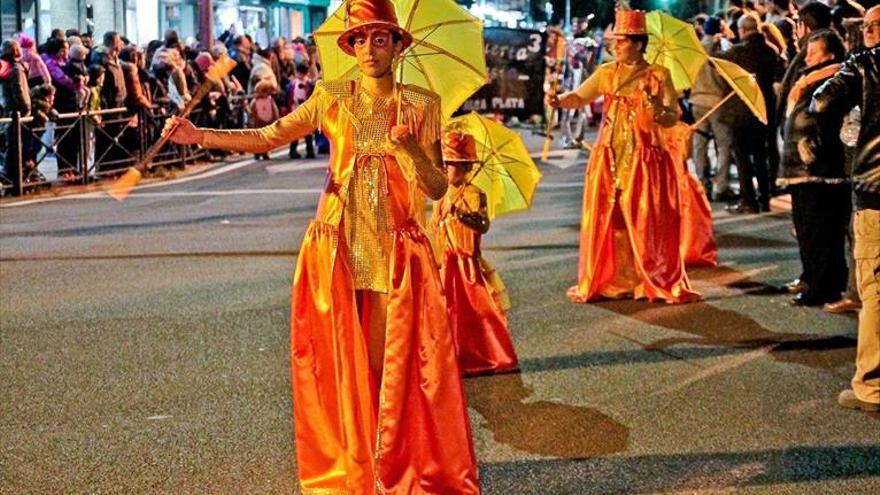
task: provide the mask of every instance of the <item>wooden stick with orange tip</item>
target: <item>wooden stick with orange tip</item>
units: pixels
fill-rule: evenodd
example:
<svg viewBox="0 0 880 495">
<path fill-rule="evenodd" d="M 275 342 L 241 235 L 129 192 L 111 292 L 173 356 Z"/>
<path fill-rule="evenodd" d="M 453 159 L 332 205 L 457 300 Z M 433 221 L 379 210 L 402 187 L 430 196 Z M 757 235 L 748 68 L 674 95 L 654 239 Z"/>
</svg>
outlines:
<svg viewBox="0 0 880 495">
<path fill-rule="evenodd" d="M 145 155 L 135 166 L 131 167 L 119 178 L 110 185 L 105 191 L 115 199 L 121 201 L 125 199 L 142 178 L 149 165 L 177 128 L 177 123 L 162 134 L 159 140 L 148 149 Z M 202 99 L 210 93 L 216 83 L 220 82 L 238 63 L 224 53 L 218 59 L 206 73 L 206 80 L 200 85 L 195 93 L 177 117 L 185 118 L 192 112 Z"/>
<path fill-rule="evenodd" d="M 542 149 L 541 156 L 541 160 L 544 161 L 548 160 L 550 148 L 554 139 L 553 132 L 554 119 L 557 109 L 551 107 L 551 110 L 548 114 L 548 119 L 545 131 L 545 138 Z M 549 84 L 548 98 L 552 99 L 556 98 L 558 95 L 559 80 L 558 67 L 553 67 L 550 72 L 552 77 Z"/>
</svg>

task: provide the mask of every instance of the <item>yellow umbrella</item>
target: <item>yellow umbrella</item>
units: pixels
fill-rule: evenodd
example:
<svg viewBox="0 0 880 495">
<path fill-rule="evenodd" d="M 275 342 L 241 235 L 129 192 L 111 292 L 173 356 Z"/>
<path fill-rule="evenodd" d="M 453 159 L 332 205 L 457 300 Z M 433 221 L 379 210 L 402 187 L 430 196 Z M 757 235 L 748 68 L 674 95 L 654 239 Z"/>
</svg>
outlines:
<svg viewBox="0 0 880 495">
<path fill-rule="evenodd" d="M 732 90 L 728 95 L 691 127 L 696 128 L 710 115 L 719 108 L 734 95 L 738 96 L 762 124 L 767 124 L 767 116 L 766 103 L 760 88 L 754 76 L 738 65 L 732 62 L 714 57 L 709 57 L 710 62 L 720 75 L 730 86 Z"/>
<path fill-rule="evenodd" d="M 482 190 L 487 195 L 487 207 L 490 218 L 505 214 L 529 209 L 537 185 L 542 175 L 535 164 L 519 134 L 501 124 L 472 112 L 450 120 L 447 129 L 453 129 L 473 135 L 476 143 L 477 153 L 481 163 L 477 165 L 471 173 L 469 182 Z"/>
<path fill-rule="evenodd" d="M 475 92 L 488 81 L 483 44 L 483 25 L 481 21 L 459 6 L 452 0 L 395 0 L 395 4 L 402 27 L 412 34 L 414 41 L 402 54 L 401 82 L 416 85 L 440 94 L 443 118 L 447 119 Z M 323 77 L 327 79 L 352 79 L 360 76 L 355 58 L 347 55 L 338 48 L 336 40 L 345 29 L 346 5 L 345 1 L 320 27 L 314 34 L 322 67 Z"/>
<path fill-rule="evenodd" d="M 661 65 L 670 70 L 675 89 L 680 91 L 692 87 L 701 68 L 706 61 L 708 57 L 700 42 L 692 25 L 659 11 L 651 11 L 646 16 L 646 24 L 649 40 L 646 52 L 646 58 L 649 62 Z"/>
</svg>

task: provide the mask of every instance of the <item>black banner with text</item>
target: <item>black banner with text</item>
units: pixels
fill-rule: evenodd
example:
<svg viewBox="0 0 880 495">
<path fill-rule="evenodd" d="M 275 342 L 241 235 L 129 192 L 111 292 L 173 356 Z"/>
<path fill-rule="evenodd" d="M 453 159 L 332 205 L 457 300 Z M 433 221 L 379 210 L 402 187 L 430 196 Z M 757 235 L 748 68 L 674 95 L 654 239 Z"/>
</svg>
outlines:
<svg viewBox="0 0 880 495">
<path fill-rule="evenodd" d="M 525 119 L 533 115 L 543 113 L 545 54 L 546 34 L 538 31 L 519 29 L 497 28 L 486 28 L 484 33 L 485 41 L 485 52 L 490 81 L 473 95 L 461 108 L 465 111 L 475 111 L 479 113 L 500 113 L 506 116 L 515 116 L 521 119 Z"/>
</svg>

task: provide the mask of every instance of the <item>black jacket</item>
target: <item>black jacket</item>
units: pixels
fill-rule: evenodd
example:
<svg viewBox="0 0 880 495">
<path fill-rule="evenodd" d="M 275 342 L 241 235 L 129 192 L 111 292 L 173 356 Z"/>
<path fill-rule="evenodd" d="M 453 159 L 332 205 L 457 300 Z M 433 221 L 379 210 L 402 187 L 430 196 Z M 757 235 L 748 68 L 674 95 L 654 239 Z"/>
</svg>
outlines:
<svg viewBox="0 0 880 495">
<path fill-rule="evenodd" d="M 808 113 L 813 93 L 821 84 L 830 79 L 831 74 L 813 82 L 804 88 L 783 124 L 782 175 L 783 179 L 808 180 L 818 182 L 824 179 L 845 179 L 844 161 L 845 162 L 844 148 L 839 136 L 844 116 L 847 112 L 842 108 L 835 108 L 820 114 Z M 803 140 L 815 158 L 811 163 L 804 163 L 798 150 L 798 145 Z M 831 62 L 803 70 L 800 76 L 805 77 L 835 62 Z"/>
<path fill-rule="evenodd" d="M 5 116 L 11 116 L 13 112 L 18 111 L 23 118 L 30 113 L 31 104 L 26 71 L 22 63 L 13 61 L 8 74 L 2 79 L 0 79 L 0 115 Z"/>
<path fill-rule="evenodd" d="M 836 74 L 817 89 L 813 97 L 813 105 L 811 109 L 814 113 L 824 113 L 847 112 L 856 105 L 860 106 L 862 118 L 856 148 L 857 152 L 853 166 L 853 175 L 856 176 L 880 167 L 880 47 L 875 47 L 849 57 Z M 868 192 L 861 188 L 859 182 L 854 182 L 857 208 L 880 210 L 880 193 Z"/>
<path fill-rule="evenodd" d="M 104 82 L 101 89 L 101 109 L 117 108 L 125 106 L 127 94 L 125 79 L 119 60 L 115 56 L 111 59 L 106 52 L 105 47 L 101 46 L 92 52 L 92 63 L 102 65 L 105 69 Z"/>
<path fill-rule="evenodd" d="M 777 108 L 777 115 L 783 116 L 786 112 L 786 98 L 797 78 L 806 65 L 805 60 L 807 45 L 807 39 L 815 33 L 823 31 L 829 31 L 829 29 L 818 29 L 799 41 L 799 50 L 795 57 L 790 61 L 783 78 L 781 82 L 780 96 Z"/>
<path fill-rule="evenodd" d="M 773 85 L 776 73 L 782 61 L 778 54 L 767 42 L 763 34 L 759 33 L 752 33 L 741 42 L 736 44 L 727 51 L 720 54 L 719 57 L 735 63 L 755 77 L 764 97 L 768 111 L 768 121 L 773 122 L 773 114 L 772 110 L 775 106 L 775 94 L 773 90 Z M 739 98 L 731 98 L 720 111 L 723 118 L 735 125 L 746 123 L 755 119 L 745 105 Z"/>
</svg>

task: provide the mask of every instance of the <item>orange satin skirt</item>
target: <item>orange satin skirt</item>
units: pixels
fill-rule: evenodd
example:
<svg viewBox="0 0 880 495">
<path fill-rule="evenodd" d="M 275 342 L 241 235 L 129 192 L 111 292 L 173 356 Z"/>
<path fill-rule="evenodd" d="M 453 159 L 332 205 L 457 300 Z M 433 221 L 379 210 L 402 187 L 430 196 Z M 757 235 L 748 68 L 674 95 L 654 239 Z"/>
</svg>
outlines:
<svg viewBox="0 0 880 495">
<path fill-rule="evenodd" d="M 449 249 L 444 255 L 441 270 L 448 311 L 450 325 L 456 345 L 460 370 L 466 376 L 508 372 L 517 369 L 518 361 L 508 329 L 504 303 L 501 299 L 503 287 L 498 287 L 499 283 L 493 284 L 492 279 L 497 277 L 490 265 L 481 258 L 459 254 Z"/>
<path fill-rule="evenodd" d="M 343 243 L 337 243 L 338 229 L 329 223 L 313 222 L 307 230 L 297 263 L 292 294 L 291 364 L 297 461 L 301 487 L 304 494 L 378 495 L 383 494 L 480 494 L 476 465 L 464 396 L 439 277 L 427 237 L 415 223 L 395 232 L 391 257 L 391 285 L 389 289 L 384 364 L 379 404 L 374 403 L 365 335 L 360 326 L 351 275 L 345 260 Z"/>
<path fill-rule="evenodd" d="M 678 176 L 670 155 L 663 149 L 655 146 L 639 145 L 635 148 L 629 179 L 618 193 L 611 171 L 612 152 L 606 145 L 598 144 L 592 153 L 585 178 L 579 252 L 578 283 L 566 293 L 573 302 L 586 302 L 601 297 L 604 291 L 621 285 L 621 274 L 634 273 L 637 281 L 632 289 L 632 297 L 677 303 L 699 300 L 699 294 L 692 290 L 685 271 L 681 250 L 681 217 Z M 621 245 L 620 234 L 614 236 L 615 230 L 624 230 L 623 246 L 630 249 L 623 252 L 616 252 L 616 247 Z M 614 228 L 615 210 L 619 210 L 619 229 Z M 633 264 L 627 267 L 620 263 Z"/>
<path fill-rule="evenodd" d="M 713 232 L 711 207 L 704 188 L 700 181 L 685 169 L 681 169 L 680 182 L 682 220 L 681 230 L 682 234 L 681 244 L 682 252 L 686 266 L 717 266 L 717 248 Z"/>
</svg>

